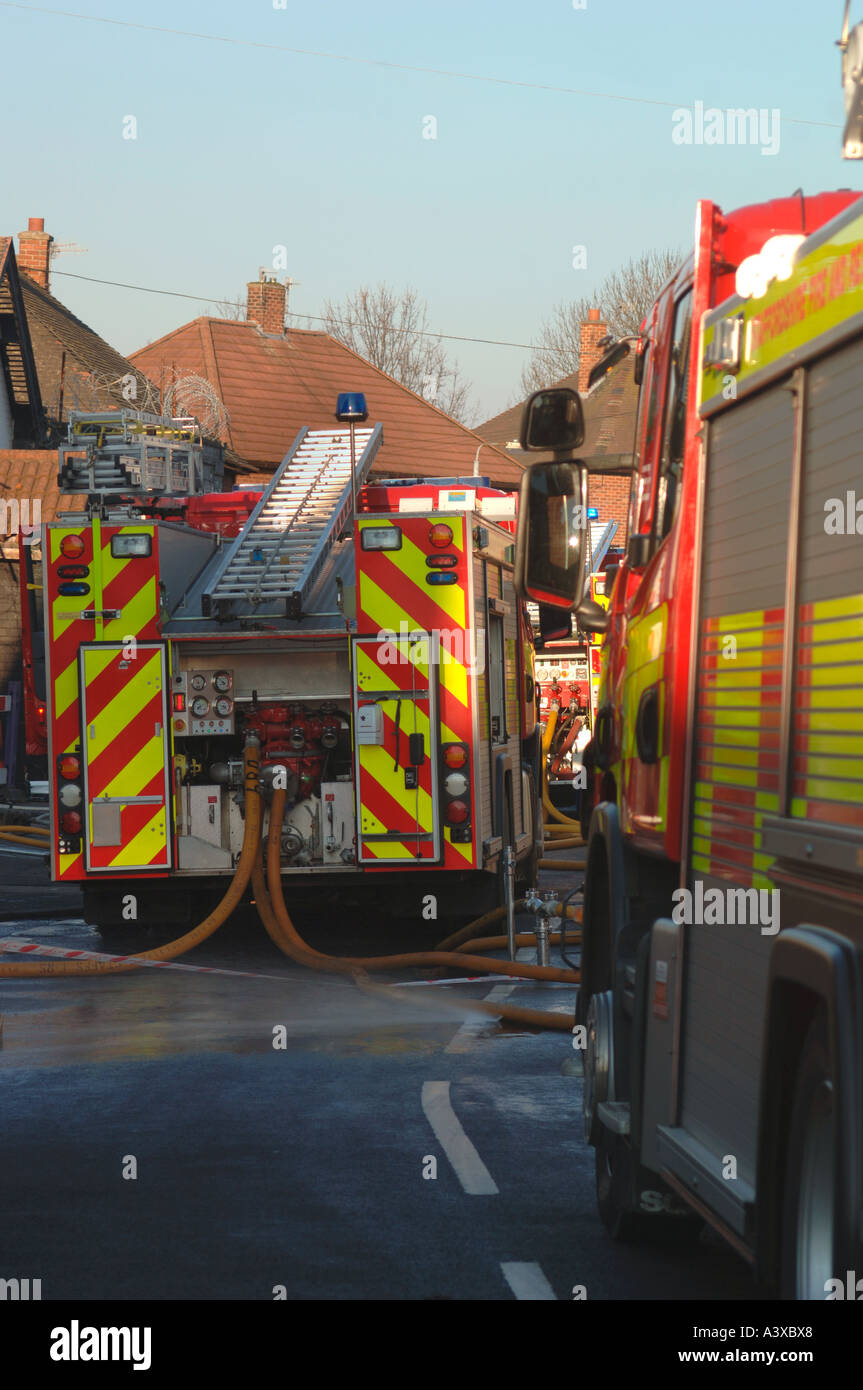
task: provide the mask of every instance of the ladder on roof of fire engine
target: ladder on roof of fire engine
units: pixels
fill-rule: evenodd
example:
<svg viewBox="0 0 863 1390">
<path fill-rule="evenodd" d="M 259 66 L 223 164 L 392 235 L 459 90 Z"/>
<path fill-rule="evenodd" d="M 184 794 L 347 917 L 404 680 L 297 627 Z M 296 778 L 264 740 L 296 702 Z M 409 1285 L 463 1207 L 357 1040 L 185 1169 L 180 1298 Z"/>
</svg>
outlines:
<svg viewBox="0 0 863 1390">
<path fill-rule="evenodd" d="M 596 573 L 599 569 L 618 528 L 616 521 L 612 520 L 605 524 L 599 523 L 591 524 L 589 532 L 590 552 L 587 558 L 588 573 Z"/>
<path fill-rule="evenodd" d="M 291 616 L 299 616 L 333 546 L 349 522 L 352 503 L 350 429 L 313 431 L 301 430 L 240 533 L 227 550 L 204 595 L 202 611 L 208 617 L 218 603 L 220 614 L 227 617 L 233 608 L 247 604 L 254 610 L 285 599 L 291 603 Z M 355 430 L 355 472 L 358 487 L 363 485 L 382 440 L 382 424 Z"/>
</svg>

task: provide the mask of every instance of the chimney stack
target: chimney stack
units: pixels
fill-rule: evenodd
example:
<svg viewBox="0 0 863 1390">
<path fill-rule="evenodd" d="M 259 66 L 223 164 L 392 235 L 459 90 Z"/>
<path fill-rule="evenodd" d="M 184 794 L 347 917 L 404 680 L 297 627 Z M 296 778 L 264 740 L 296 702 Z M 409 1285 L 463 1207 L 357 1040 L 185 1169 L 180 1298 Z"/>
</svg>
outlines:
<svg viewBox="0 0 863 1390">
<path fill-rule="evenodd" d="M 246 321 L 257 323 L 264 333 L 285 335 L 286 287 L 274 278 L 267 278 L 266 271 L 261 270 L 258 281 L 247 283 Z"/>
<path fill-rule="evenodd" d="M 19 233 L 19 241 L 18 264 L 20 269 L 45 290 L 49 290 L 50 247 L 54 237 L 44 232 L 44 219 L 31 217 L 28 222 L 28 229 Z"/>
<path fill-rule="evenodd" d="M 586 392 L 588 388 L 588 378 L 592 369 L 604 354 L 604 350 L 598 347 L 598 342 L 608 334 L 607 326 L 600 319 L 600 309 L 594 308 L 589 310 L 588 320 L 580 325 L 580 347 L 578 381 L 578 392 Z"/>
</svg>

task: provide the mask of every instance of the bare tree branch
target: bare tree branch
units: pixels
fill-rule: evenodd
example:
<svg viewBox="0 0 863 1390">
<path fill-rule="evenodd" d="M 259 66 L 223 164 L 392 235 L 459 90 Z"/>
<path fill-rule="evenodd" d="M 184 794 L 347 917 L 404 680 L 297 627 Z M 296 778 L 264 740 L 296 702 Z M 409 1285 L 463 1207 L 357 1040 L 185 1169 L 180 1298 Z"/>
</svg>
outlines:
<svg viewBox="0 0 863 1390">
<path fill-rule="evenodd" d="M 217 301 L 212 305 L 208 305 L 209 316 L 235 321 L 245 321 L 247 316 L 246 309 L 246 299 L 242 295 Z"/>
<path fill-rule="evenodd" d="M 452 417 L 463 422 L 475 413 L 470 396 L 470 385 L 463 377 L 458 363 L 450 360 L 441 340 L 428 326 L 428 305 L 409 287 L 399 293 L 383 283 L 373 287 L 362 287 L 338 305 L 327 300 L 323 309 L 324 325 L 327 332 L 377 367 Z"/>
<path fill-rule="evenodd" d="M 558 304 L 540 330 L 537 347 L 522 373 L 521 382 L 524 394 L 539 389 L 577 371 L 579 366 L 581 324 L 587 320 L 590 308 L 598 308 L 609 332 L 616 338 L 637 334 L 659 291 L 682 257 L 681 251 L 666 249 L 646 252 L 608 275 L 592 296 Z"/>
</svg>

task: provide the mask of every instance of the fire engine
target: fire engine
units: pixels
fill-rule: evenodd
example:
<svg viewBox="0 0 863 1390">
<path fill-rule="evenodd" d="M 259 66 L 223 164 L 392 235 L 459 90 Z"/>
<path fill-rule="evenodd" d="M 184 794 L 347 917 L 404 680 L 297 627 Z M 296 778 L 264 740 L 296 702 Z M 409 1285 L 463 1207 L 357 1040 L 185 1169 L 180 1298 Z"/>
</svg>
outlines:
<svg viewBox="0 0 863 1390">
<path fill-rule="evenodd" d="M 82 885 L 86 920 L 103 927 L 122 923 L 127 895 L 134 895 L 137 919 L 183 924 L 235 869 L 243 837 L 243 738 L 258 735 L 264 786 L 288 792 L 281 838 L 283 872 L 293 890 L 331 891 L 342 903 L 370 885 L 387 907 L 419 916 L 429 893 L 439 909 L 469 914 L 500 901 L 514 864 L 519 881 L 532 883 L 541 834 L 532 635 L 513 582 L 516 499 L 479 478 L 368 479 L 384 435 L 381 424 L 365 425 L 363 398 L 349 397 L 342 428 L 300 431 L 264 491 L 220 493 L 221 451 L 190 422 L 123 410 L 73 417 L 60 456 L 60 489 L 88 496 L 85 512 L 62 515 L 43 528 L 42 541 L 53 878 Z"/>
<path fill-rule="evenodd" d="M 694 253 L 666 285 L 644 328 L 635 359 L 640 385 L 630 537 L 607 614 L 582 597 L 577 620 L 604 633 L 603 680 L 594 746 L 598 799 L 592 814 L 586 864 L 581 988 L 575 1026 L 584 1029 L 584 1127 L 595 1152 L 599 1213 L 615 1238 L 693 1235 L 705 1219 L 747 1258 L 770 1288 L 814 1300 L 863 1260 L 863 564 L 857 506 L 863 353 L 863 200 L 842 192 L 777 201 L 724 214 L 710 202 L 698 204 Z M 560 444 L 556 463 L 538 464 L 524 484 L 519 533 L 521 583 L 528 596 L 566 605 L 582 593 L 567 517 L 585 482 L 560 441 L 578 443 L 578 403 L 548 391 L 529 402 L 524 440 L 536 448 Z"/>
<path fill-rule="evenodd" d="M 548 797 L 553 805 L 576 807 L 585 839 L 594 798 L 592 758 L 587 753 L 596 723 L 600 685 L 602 636 L 581 630 L 568 614 L 562 622 L 559 608 L 529 604 L 528 609 L 541 636 L 535 656 L 535 673 Z M 607 607 L 621 552 L 608 550 L 607 546 L 617 527 L 612 521 L 605 530 L 602 549 L 594 554 L 593 563 L 601 566 L 587 575 L 590 597 L 601 607 Z"/>
</svg>

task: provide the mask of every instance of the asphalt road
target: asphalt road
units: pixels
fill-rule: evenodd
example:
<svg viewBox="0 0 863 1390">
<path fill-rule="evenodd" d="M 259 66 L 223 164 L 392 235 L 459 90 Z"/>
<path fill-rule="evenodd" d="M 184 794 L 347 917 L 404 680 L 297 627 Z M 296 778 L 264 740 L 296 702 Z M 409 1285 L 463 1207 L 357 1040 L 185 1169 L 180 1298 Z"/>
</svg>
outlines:
<svg viewBox="0 0 863 1390">
<path fill-rule="evenodd" d="M 571 1299 L 576 1285 L 591 1299 L 751 1299 L 756 1294 L 746 1265 L 711 1237 L 693 1253 L 615 1246 L 600 1225 L 593 1193 L 593 1155 L 580 1133 L 581 1086 L 569 1035 L 502 1026 L 453 1002 L 511 989 L 491 982 L 405 991 L 409 999 L 362 995 L 349 981 L 313 975 L 279 956 L 259 928 L 231 926 L 188 958 L 191 963 L 274 978 L 145 970 L 129 975 L 77 980 L 0 981 L 3 1042 L 0 1058 L 0 1172 L 7 1197 L 0 1235 L 0 1277 L 41 1278 L 43 1299 L 222 1299 L 451 1300 Z M 130 949 L 140 941 L 106 942 L 79 921 L 6 920 L 1 933 L 88 949 Z M 307 917 L 297 925 L 332 952 L 391 949 L 394 935 L 374 923 L 317 923 Z M 571 990 L 516 983 L 509 1002 L 573 1013 Z M 423 945 L 445 934 L 446 924 L 437 923 Z"/>
</svg>

